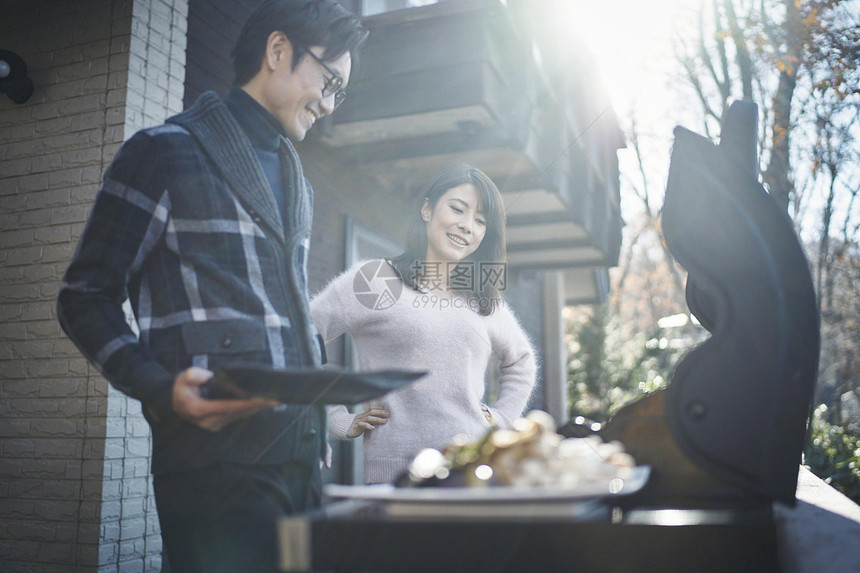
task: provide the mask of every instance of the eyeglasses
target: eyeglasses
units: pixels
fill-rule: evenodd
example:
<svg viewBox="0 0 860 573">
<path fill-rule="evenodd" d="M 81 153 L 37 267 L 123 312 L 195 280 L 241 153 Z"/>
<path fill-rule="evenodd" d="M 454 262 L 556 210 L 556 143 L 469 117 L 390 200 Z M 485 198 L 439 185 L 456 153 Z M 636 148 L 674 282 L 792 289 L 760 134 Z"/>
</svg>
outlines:
<svg viewBox="0 0 860 573">
<path fill-rule="evenodd" d="M 316 55 L 308 49 L 304 47 L 304 51 L 320 64 L 331 77 L 326 78 L 322 90 L 322 94 L 324 98 L 334 95 L 334 109 L 337 109 L 344 100 L 347 94 L 345 90 L 341 87 L 344 82 L 343 77 L 332 69 Z"/>
</svg>

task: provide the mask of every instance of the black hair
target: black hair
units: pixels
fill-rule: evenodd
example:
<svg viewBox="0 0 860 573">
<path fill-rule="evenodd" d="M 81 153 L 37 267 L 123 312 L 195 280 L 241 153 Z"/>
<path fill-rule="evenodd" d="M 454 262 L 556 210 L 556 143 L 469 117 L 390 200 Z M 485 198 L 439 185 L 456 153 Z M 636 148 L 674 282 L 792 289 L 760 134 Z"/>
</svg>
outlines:
<svg viewBox="0 0 860 573">
<path fill-rule="evenodd" d="M 506 272 L 505 212 L 500 192 L 492 180 L 480 169 L 464 163 L 457 163 L 448 166 L 438 173 L 429 185 L 416 197 L 408 223 L 405 241 L 405 252 L 390 261 L 403 281 L 413 288 L 420 289 L 422 263 L 426 258 L 428 242 L 425 222 L 420 213 L 425 202 L 433 209 L 442 195 L 452 188 L 466 184 L 475 185 L 486 222 L 485 236 L 477 249 L 459 264 L 470 263 L 473 280 L 467 282 L 472 288 L 458 288 L 450 284 L 452 289 L 465 291 L 470 300 L 478 304 L 469 305 L 483 315 L 492 314 L 500 300 L 500 285 L 498 280 L 484 280 L 479 269 L 481 263 L 497 265 Z"/>
<path fill-rule="evenodd" d="M 250 16 L 243 27 L 231 53 L 234 67 L 234 85 L 243 86 L 260 71 L 268 39 L 272 32 L 282 31 L 293 47 L 292 68 L 296 67 L 306 50 L 312 46 L 324 46 L 322 61 L 333 61 L 349 51 L 353 69 L 357 67 L 359 49 L 366 39 L 368 33 L 355 16 L 335 0 L 266 0 Z"/>
</svg>

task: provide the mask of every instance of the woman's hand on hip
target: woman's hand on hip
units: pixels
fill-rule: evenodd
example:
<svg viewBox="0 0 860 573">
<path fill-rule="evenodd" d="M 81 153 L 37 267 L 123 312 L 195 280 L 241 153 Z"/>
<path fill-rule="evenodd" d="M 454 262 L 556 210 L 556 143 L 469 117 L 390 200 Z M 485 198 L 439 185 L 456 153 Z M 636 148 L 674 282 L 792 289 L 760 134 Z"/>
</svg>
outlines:
<svg viewBox="0 0 860 573">
<path fill-rule="evenodd" d="M 356 414 L 347 432 L 347 437 L 354 438 L 360 436 L 366 431 L 372 430 L 381 425 L 387 423 L 389 416 L 389 412 L 386 407 L 380 404 L 371 404 L 363 412 Z"/>
</svg>

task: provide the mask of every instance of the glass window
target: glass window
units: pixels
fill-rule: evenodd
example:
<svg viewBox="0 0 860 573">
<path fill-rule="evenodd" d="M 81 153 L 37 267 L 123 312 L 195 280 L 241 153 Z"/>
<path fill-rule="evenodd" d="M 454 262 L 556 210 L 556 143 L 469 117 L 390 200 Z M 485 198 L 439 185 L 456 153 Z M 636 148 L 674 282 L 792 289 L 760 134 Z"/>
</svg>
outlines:
<svg viewBox="0 0 860 573">
<path fill-rule="evenodd" d="M 363 260 L 394 257 L 403 251 L 403 247 L 380 234 L 351 215 L 347 220 L 346 241 L 346 268 L 350 268 L 355 264 Z M 332 440 L 331 445 L 333 449 L 332 471 L 323 473 L 331 481 L 348 484 L 363 484 L 364 472 L 363 439 L 352 440 Z M 351 337 L 347 334 L 343 338 L 343 362 L 349 368 L 355 370 L 360 369 Z M 357 411 L 358 407 L 351 408 L 351 411 Z"/>
<path fill-rule="evenodd" d="M 423 6 L 437 3 L 440 0 L 362 0 L 362 16 L 369 16 L 381 13 L 403 9 Z"/>
</svg>

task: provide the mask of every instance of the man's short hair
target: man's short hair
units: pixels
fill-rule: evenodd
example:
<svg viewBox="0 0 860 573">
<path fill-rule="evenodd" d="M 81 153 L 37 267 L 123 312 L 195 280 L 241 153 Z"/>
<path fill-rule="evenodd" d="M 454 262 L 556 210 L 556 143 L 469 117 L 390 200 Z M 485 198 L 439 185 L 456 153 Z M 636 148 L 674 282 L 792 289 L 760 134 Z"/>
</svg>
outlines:
<svg viewBox="0 0 860 573">
<path fill-rule="evenodd" d="M 268 38 L 273 31 L 282 31 L 293 46 L 293 69 L 297 65 L 305 49 L 315 45 L 324 47 L 322 59 L 328 61 L 337 59 L 347 52 L 351 54 L 353 69 L 357 66 L 358 50 L 365 40 L 368 33 L 355 16 L 335 0 L 266 0 L 251 15 L 246 22 L 231 53 L 234 64 L 234 85 L 244 85 L 260 71 Z"/>
</svg>

